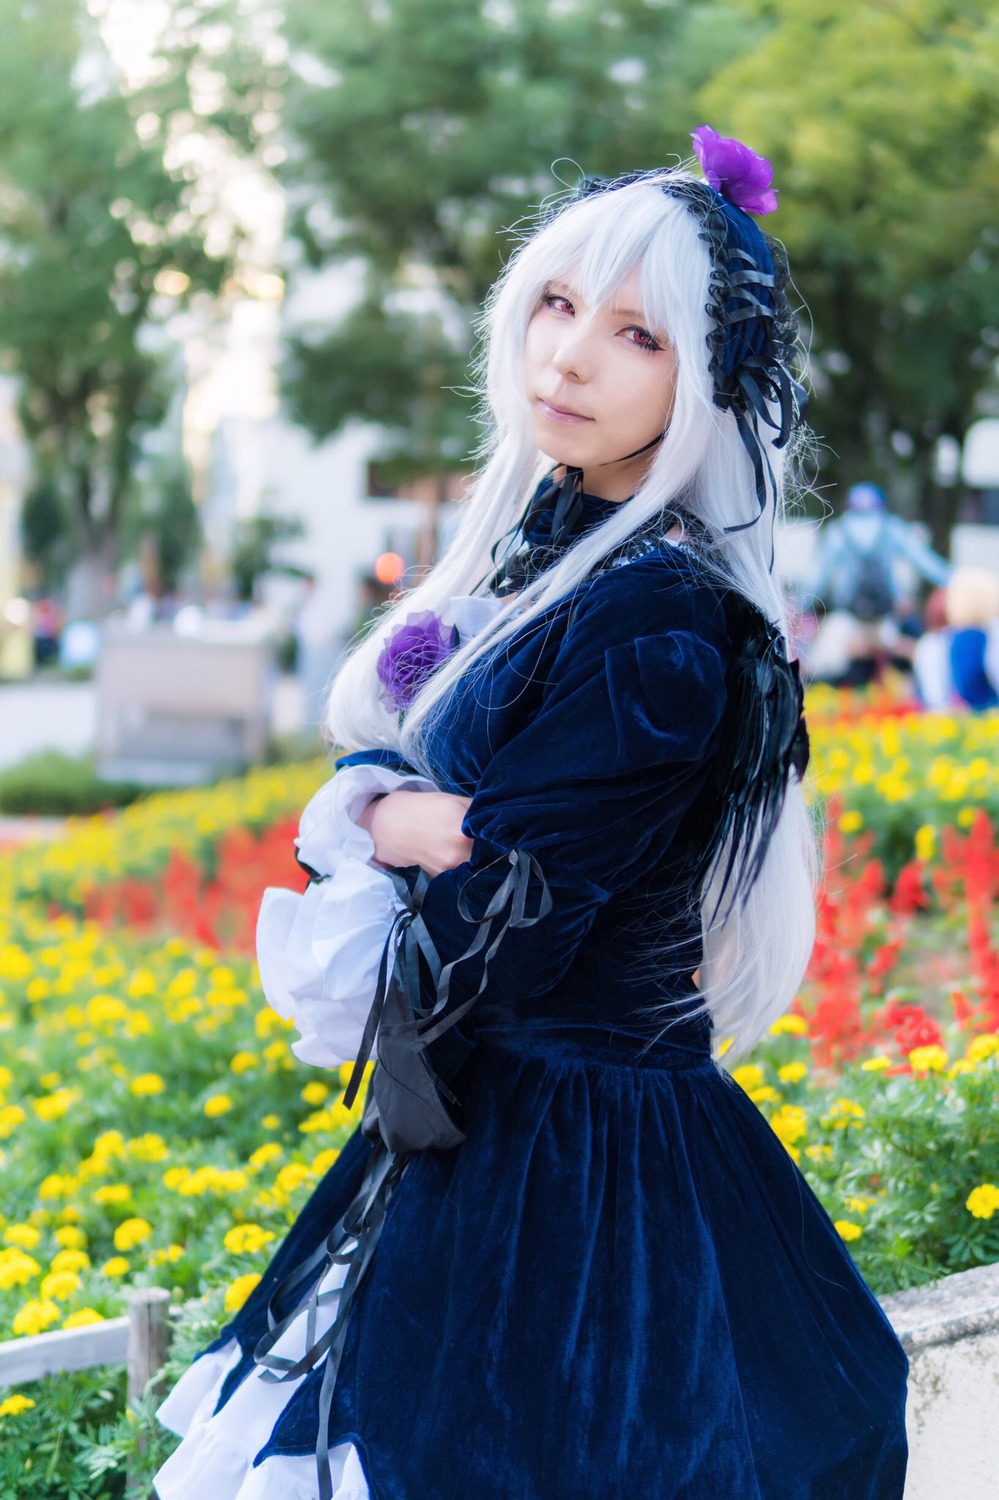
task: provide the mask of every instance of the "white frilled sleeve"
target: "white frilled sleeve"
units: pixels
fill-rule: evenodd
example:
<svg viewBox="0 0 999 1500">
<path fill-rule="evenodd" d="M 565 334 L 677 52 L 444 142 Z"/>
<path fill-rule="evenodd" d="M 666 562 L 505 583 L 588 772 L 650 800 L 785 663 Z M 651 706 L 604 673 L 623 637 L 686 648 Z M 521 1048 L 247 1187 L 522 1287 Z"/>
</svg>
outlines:
<svg viewBox="0 0 999 1500">
<path fill-rule="evenodd" d="M 373 796 L 402 789 L 418 792 L 438 789 L 428 778 L 367 763 L 343 766 L 313 798 L 303 812 L 297 846 L 300 862 L 319 877 L 302 894 L 274 887 L 265 891 L 257 926 L 257 955 L 263 989 L 269 1004 L 282 1017 L 293 1022 L 301 1035 L 291 1046 L 300 1060 L 318 1066 L 334 1066 L 355 1059 L 376 990 L 379 969 L 385 945 L 397 916 L 405 910 L 388 875 L 373 861 L 374 842 L 355 820 Z M 452 616 L 464 643 L 505 607 L 502 600 L 461 595 L 450 600 Z M 387 955 L 390 970 L 394 951 Z"/>
<path fill-rule="evenodd" d="M 378 766 L 361 764 L 344 767 L 315 795 L 303 812 L 297 844 L 299 860 L 319 877 L 301 894 L 273 887 L 265 891 L 257 926 L 257 955 L 264 995 L 275 1012 L 296 1025 L 300 1035 L 291 1048 L 302 1061 L 319 1066 L 335 1066 L 355 1058 L 375 993 L 379 967 L 387 937 L 402 907 L 389 876 L 372 862 L 375 847 L 368 833 L 353 821 L 375 795 L 402 789 L 418 792 L 437 789 L 428 779 Z"/>
</svg>

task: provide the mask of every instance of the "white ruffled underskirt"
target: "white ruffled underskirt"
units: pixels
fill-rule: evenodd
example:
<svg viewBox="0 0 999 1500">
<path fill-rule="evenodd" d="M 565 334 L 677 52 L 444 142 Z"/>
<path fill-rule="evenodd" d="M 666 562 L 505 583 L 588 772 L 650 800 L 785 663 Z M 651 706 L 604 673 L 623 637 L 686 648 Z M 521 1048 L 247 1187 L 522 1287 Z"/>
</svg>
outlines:
<svg viewBox="0 0 999 1500">
<path fill-rule="evenodd" d="M 183 1440 L 154 1478 L 155 1493 L 162 1500 L 315 1500 L 317 1493 L 317 1472 L 315 1456 L 272 1455 L 255 1469 L 253 1459 L 267 1441 L 282 1410 L 305 1377 L 285 1383 L 264 1382 L 255 1369 L 246 1376 L 218 1415 L 212 1415 L 226 1374 L 240 1361 L 240 1347 L 233 1339 L 220 1350 L 200 1357 L 187 1369 L 158 1410 L 157 1419 Z M 357 1449 L 347 1442 L 329 1450 L 334 1500 L 371 1500 Z M 305 1353 L 305 1303 L 299 1315 L 271 1352 L 299 1360 Z M 316 1338 L 323 1336 L 336 1315 L 337 1297 L 317 1311 Z M 323 1278 L 322 1291 L 339 1289 L 347 1272 L 343 1265 L 333 1265 Z"/>
</svg>

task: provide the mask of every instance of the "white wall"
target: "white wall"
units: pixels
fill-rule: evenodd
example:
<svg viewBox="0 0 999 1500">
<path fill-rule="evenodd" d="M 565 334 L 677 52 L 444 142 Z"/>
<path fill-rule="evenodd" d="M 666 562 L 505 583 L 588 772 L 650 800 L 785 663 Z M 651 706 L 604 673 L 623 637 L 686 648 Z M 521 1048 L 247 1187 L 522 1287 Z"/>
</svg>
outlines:
<svg viewBox="0 0 999 1500">
<path fill-rule="evenodd" d="M 936 1284 L 883 1300 L 883 1306 L 909 1353 L 910 1371 L 907 1417 L 910 1457 L 904 1500 L 996 1500 L 999 1483 L 999 1265 L 992 1265 L 942 1279 Z"/>
</svg>

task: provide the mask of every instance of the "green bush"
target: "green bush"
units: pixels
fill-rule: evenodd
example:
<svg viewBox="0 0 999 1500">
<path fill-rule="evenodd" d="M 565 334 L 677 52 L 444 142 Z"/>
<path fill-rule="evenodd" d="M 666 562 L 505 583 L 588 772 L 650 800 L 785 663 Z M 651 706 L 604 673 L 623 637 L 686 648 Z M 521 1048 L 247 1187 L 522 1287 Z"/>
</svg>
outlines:
<svg viewBox="0 0 999 1500">
<path fill-rule="evenodd" d="M 72 757 L 59 751 L 47 750 L 32 755 L 0 774 L 0 813 L 15 816 L 70 816 L 91 814 L 107 808 L 127 805 L 151 789 L 133 783 L 104 781 L 97 774 L 90 757 Z"/>
</svg>

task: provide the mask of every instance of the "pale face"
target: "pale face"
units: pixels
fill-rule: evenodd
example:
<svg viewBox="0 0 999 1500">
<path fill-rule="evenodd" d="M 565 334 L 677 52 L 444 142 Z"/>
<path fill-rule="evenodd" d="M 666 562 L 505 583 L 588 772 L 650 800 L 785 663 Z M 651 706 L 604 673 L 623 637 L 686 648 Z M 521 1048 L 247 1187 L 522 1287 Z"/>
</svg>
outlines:
<svg viewBox="0 0 999 1500">
<path fill-rule="evenodd" d="M 635 454 L 665 430 L 672 412 L 676 379 L 676 357 L 664 336 L 646 328 L 642 316 L 638 267 L 623 280 L 608 303 L 589 307 L 569 281 L 551 281 L 528 327 L 525 350 L 525 377 L 536 445 L 556 462 L 582 468 L 585 491 L 610 500 L 624 500 L 634 493 L 656 455 L 656 448 Z"/>
</svg>

